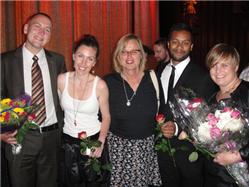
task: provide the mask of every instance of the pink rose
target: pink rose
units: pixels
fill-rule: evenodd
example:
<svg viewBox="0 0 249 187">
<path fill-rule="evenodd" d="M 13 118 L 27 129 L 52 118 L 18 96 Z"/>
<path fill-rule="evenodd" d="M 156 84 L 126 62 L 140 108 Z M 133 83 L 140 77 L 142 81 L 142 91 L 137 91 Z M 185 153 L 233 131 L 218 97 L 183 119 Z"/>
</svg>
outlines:
<svg viewBox="0 0 249 187">
<path fill-rule="evenodd" d="M 210 130 L 210 135 L 212 139 L 216 139 L 220 137 L 221 135 L 221 130 L 217 127 L 212 127 Z"/>
<path fill-rule="evenodd" d="M 236 110 L 233 110 L 231 114 L 231 117 L 237 119 L 241 118 L 240 117 L 240 111 Z"/>
<path fill-rule="evenodd" d="M 228 112 L 232 111 L 232 108 L 230 107 L 224 107 L 223 112 Z"/>
<path fill-rule="evenodd" d="M 208 124 L 212 126 L 214 126 L 218 123 L 219 119 L 220 118 L 214 117 L 216 116 L 212 113 L 209 113 L 207 117 L 208 120 Z"/>
<path fill-rule="evenodd" d="M 81 131 L 83 132 L 78 133 L 78 137 L 79 139 L 83 139 L 87 138 L 87 135 L 85 131 Z"/>
</svg>

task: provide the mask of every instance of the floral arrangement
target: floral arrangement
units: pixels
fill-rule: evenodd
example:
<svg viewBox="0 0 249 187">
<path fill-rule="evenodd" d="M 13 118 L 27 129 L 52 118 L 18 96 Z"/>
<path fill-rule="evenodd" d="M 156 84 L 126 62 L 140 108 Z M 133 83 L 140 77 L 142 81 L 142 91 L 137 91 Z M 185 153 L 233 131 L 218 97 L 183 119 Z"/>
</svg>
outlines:
<svg viewBox="0 0 249 187">
<path fill-rule="evenodd" d="M 168 138 L 164 138 L 164 137 L 161 131 L 161 128 L 165 121 L 165 116 L 162 114 L 158 114 L 156 117 L 157 124 L 156 127 L 156 139 L 155 150 L 164 152 L 168 152 L 168 153 L 172 158 L 174 166 L 176 166 L 175 160 L 174 158 L 174 154 L 176 150 L 175 148 L 172 148 L 170 142 Z"/>
<path fill-rule="evenodd" d="M 89 137 L 87 137 L 87 135 L 85 131 L 83 131 L 78 134 L 78 138 L 81 139 L 80 146 L 80 153 L 83 155 L 88 156 L 88 158 L 85 164 L 85 168 L 91 171 L 89 171 L 90 174 L 93 170 L 95 172 L 98 177 L 102 178 L 102 174 L 103 170 L 111 172 L 112 166 L 110 163 L 102 164 L 100 160 L 97 158 L 93 157 L 89 157 L 90 153 L 96 151 L 94 150 L 102 145 L 102 144 L 103 143 L 98 140 L 91 140 L 91 138 Z"/>
<path fill-rule="evenodd" d="M 179 138 L 191 141 L 198 151 L 207 156 L 214 156 L 215 153 L 225 151 L 231 151 L 238 150 L 242 147 L 247 144 L 248 140 L 248 131 L 249 133 L 248 119 L 241 106 L 239 106 L 230 99 L 222 100 L 217 104 L 209 107 L 203 99 L 197 97 L 197 96 L 192 90 L 181 87 L 175 94 L 175 100 L 169 103 L 178 125 L 185 130 L 188 134 L 183 135 Z M 230 175 L 234 178 L 241 187 L 249 186 L 249 173 L 247 167 L 248 167 L 246 162 L 241 162 L 225 166 Z M 198 152 L 196 151 L 189 156 L 189 161 L 194 161 L 198 159 Z"/>
<path fill-rule="evenodd" d="M 17 143 L 16 145 L 12 145 L 13 149 L 12 150 L 14 154 L 18 154 L 19 153 L 21 149 L 21 145 L 28 130 L 38 128 L 37 124 L 33 121 L 35 118 L 35 114 L 33 113 L 36 107 L 31 105 L 31 97 L 25 94 L 15 99 L 5 98 L 6 99 L 1 99 L 0 104 L 0 121 L 1 133 L 9 132 L 18 129 L 18 131 L 16 137 Z"/>
</svg>

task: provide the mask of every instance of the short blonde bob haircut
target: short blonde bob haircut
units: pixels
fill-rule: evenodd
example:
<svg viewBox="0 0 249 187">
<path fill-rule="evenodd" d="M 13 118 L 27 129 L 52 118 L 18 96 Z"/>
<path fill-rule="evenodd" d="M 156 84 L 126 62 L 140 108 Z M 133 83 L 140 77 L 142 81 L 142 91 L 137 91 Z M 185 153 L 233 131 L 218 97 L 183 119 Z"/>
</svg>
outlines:
<svg viewBox="0 0 249 187">
<path fill-rule="evenodd" d="M 206 61 L 206 66 L 210 69 L 216 65 L 220 60 L 228 60 L 235 66 L 239 66 L 240 60 L 240 56 L 238 52 L 234 47 L 224 43 L 218 43 L 220 44 L 216 44 L 213 48 L 211 48 L 206 57 L 205 63 Z"/>
<path fill-rule="evenodd" d="M 145 54 L 142 43 L 139 37 L 133 34 L 130 34 L 130 33 L 121 37 L 116 46 L 116 48 L 113 55 L 113 62 L 114 70 L 119 73 L 123 72 L 122 71 L 122 66 L 120 64 L 121 58 L 121 54 L 128 42 L 128 41 L 133 40 L 135 40 L 137 42 L 139 50 L 140 50 L 141 56 L 142 57 L 139 65 L 139 69 L 142 71 L 144 71 L 146 62 Z"/>
</svg>

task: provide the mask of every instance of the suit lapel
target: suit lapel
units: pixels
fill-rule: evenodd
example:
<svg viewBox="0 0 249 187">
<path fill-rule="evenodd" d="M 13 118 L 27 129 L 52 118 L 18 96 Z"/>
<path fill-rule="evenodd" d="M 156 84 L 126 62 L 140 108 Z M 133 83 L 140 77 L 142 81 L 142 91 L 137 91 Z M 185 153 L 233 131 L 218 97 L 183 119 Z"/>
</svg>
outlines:
<svg viewBox="0 0 249 187">
<path fill-rule="evenodd" d="M 193 76 L 193 73 L 194 72 L 191 72 L 192 66 L 191 60 L 189 63 L 185 68 L 177 82 L 174 88 L 175 89 L 176 89 L 180 86 L 183 85 L 184 82 L 190 78 L 190 77 Z M 191 73 L 192 73 L 192 74 L 191 76 Z"/>
<path fill-rule="evenodd" d="M 17 97 L 25 92 L 24 85 L 24 79 L 23 64 L 23 60 L 22 47 L 16 49 L 14 56 L 13 61 L 12 60 L 8 63 L 10 63 L 12 67 L 11 66 L 12 71 L 10 72 L 10 76 L 14 76 L 13 81 L 11 84 L 14 86 L 13 89 L 13 97 Z"/>
</svg>

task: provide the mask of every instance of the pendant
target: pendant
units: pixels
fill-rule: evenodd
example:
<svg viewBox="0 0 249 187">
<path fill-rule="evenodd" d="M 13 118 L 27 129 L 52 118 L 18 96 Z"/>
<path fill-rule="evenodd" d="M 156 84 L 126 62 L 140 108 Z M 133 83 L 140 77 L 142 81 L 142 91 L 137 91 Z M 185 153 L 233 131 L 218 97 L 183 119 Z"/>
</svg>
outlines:
<svg viewBox="0 0 249 187">
<path fill-rule="evenodd" d="M 130 101 L 127 101 L 126 105 L 129 106 L 131 105 Z"/>
<path fill-rule="evenodd" d="M 77 126 L 76 120 L 74 120 L 74 125 Z"/>
</svg>

